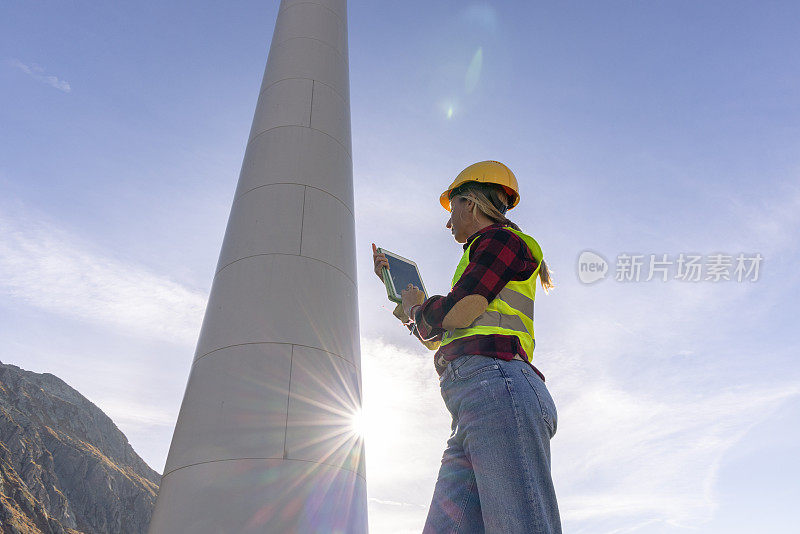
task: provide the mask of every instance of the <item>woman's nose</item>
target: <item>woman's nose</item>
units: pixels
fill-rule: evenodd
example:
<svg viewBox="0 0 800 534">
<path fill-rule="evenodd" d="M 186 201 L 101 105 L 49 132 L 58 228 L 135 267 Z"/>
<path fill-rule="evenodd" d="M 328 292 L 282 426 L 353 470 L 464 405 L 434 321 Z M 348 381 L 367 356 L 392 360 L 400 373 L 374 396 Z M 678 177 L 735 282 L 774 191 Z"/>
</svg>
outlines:
<svg viewBox="0 0 800 534">
<path fill-rule="evenodd" d="M 446 224 L 446 228 L 450 229 L 452 226 L 451 219 L 453 218 L 449 218 Z"/>
</svg>

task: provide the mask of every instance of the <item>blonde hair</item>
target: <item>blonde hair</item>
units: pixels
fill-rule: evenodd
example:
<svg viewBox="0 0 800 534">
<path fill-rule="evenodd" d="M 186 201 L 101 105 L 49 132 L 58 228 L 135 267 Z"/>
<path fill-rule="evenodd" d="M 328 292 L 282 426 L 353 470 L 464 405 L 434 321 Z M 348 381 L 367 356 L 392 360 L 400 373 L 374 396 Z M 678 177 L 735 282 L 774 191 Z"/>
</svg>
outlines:
<svg viewBox="0 0 800 534">
<path fill-rule="evenodd" d="M 521 232 L 519 226 L 507 218 L 505 214 L 510 203 L 509 195 L 502 186 L 471 181 L 465 183 L 451 191 L 449 197 L 451 201 L 458 197 L 473 201 L 472 215 L 477 217 L 477 210 L 496 223 L 500 223 Z M 542 257 L 538 274 L 541 286 L 547 295 L 554 286 L 554 282 L 546 262 Z"/>
</svg>

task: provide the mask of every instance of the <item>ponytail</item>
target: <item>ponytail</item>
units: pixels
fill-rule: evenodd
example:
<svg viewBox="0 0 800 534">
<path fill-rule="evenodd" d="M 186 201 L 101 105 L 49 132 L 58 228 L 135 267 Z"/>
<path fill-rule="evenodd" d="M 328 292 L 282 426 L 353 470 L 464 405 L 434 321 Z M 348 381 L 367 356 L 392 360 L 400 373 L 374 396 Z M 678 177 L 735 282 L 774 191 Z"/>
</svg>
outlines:
<svg viewBox="0 0 800 534">
<path fill-rule="evenodd" d="M 542 287 L 546 294 L 549 294 L 549 291 L 554 287 L 554 283 L 552 279 L 550 271 L 544 259 L 542 259 L 540 263 L 539 273 L 538 274 L 540 281 Z"/>
</svg>

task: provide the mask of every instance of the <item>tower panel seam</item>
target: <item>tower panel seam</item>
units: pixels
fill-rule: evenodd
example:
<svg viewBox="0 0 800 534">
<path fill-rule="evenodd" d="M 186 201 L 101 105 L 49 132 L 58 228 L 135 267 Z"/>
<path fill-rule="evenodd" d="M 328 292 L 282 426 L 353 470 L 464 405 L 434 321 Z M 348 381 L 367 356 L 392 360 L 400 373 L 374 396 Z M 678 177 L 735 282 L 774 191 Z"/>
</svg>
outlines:
<svg viewBox="0 0 800 534">
<path fill-rule="evenodd" d="M 348 100 L 333 86 L 323 81 L 312 78 L 305 77 L 301 76 L 287 76 L 289 77 L 282 78 L 271 83 L 265 87 L 259 93 L 259 98 L 270 88 L 275 85 L 284 81 L 289 80 L 310 80 L 321 84 L 326 86 L 344 101 Z"/>
<path fill-rule="evenodd" d="M 202 359 L 212 355 L 214 353 L 231 348 L 252 345 L 291 345 L 292 347 L 296 346 L 320 351 L 336 357 L 349 364 L 356 370 L 356 374 L 360 377 L 361 373 L 359 367 L 353 362 L 336 353 L 317 347 L 297 343 L 283 342 L 261 341 L 263 342 L 252 342 L 229 345 L 212 350 L 195 359 L 192 365 L 192 367 Z"/>
<path fill-rule="evenodd" d="M 312 185 L 293 182 L 276 182 L 272 183 L 260 185 L 245 191 L 235 198 L 234 203 L 249 193 L 258 189 L 275 185 L 296 185 L 314 189 L 324 193 L 335 199 L 343 205 L 354 218 L 353 210 L 343 201 L 340 198 L 326 190 Z"/>
<path fill-rule="evenodd" d="M 266 129 L 260 132 L 251 138 L 247 145 L 247 148 L 254 141 L 263 134 L 276 129 L 281 128 L 293 127 L 306 128 L 319 132 L 329 137 L 338 143 L 346 151 L 352 162 L 352 155 L 350 151 L 342 142 L 332 135 L 322 130 L 316 128 L 299 125 L 282 125 Z"/>
</svg>

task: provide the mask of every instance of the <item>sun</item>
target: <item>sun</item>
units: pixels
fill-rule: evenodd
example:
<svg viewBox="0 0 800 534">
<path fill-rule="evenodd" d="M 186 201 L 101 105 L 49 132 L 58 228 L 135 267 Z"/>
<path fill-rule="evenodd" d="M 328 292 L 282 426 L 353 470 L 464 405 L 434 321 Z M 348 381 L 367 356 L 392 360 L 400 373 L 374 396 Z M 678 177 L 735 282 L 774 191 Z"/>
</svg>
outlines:
<svg viewBox="0 0 800 534">
<path fill-rule="evenodd" d="M 351 431 L 359 437 L 364 438 L 366 433 L 366 418 L 364 413 L 363 408 L 359 408 L 352 414 L 350 423 Z"/>
</svg>

